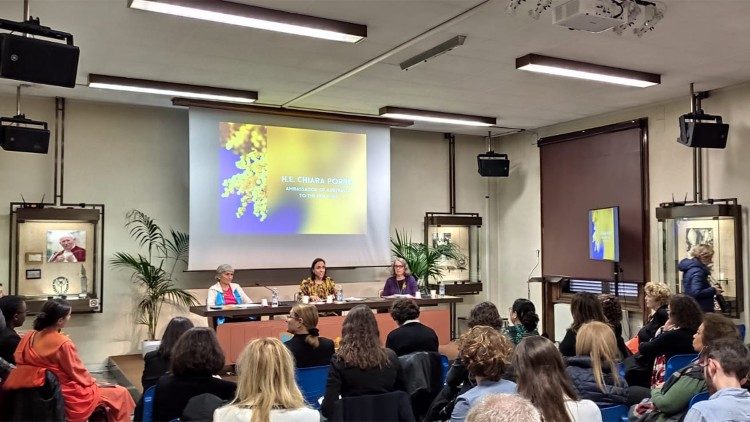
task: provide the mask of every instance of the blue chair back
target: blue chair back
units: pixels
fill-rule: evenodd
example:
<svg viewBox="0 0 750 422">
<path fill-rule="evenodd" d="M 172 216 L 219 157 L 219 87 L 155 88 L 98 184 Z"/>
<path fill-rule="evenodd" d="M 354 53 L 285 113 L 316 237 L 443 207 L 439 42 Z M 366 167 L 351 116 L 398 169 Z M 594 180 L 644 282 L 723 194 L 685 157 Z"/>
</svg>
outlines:
<svg viewBox="0 0 750 422">
<path fill-rule="evenodd" d="M 668 380 L 671 375 L 676 371 L 683 368 L 689 364 L 698 357 L 698 354 L 683 354 L 679 355 L 675 355 L 670 358 L 665 365 L 664 380 Z"/>
<path fill-rule="evenodd" d="M 708 399 L 710 395 L 708 392 L 701 392 L 701 393 L 694 395 L 691 399 L 688 407 L 692 407 L 695 403 L 697 403 L 701 401 L 709 400 Z"/>
<path fill-rule="evenodd" d="M 143 397 L 143 422 L 153 422 L 153 404 L 156 387 L 155 385 L 150 387 L 144 392 Z"/>
<path fill-rule="evenodd" d="M 627 421 L 628 411 L 628 407 L 625 405 L 617 405 L 615 406 L 611 406 L 600 409 L 601 414 L 603 422 L 622 422 L 623 418 Z"/>
<path fill-rule="evenodd" d="M 284 332 L 280 333 L 280 339 L 282 342 L 286 342 L 293 338 L 293 335 L 287 332 Z"/>
<path fill-rule="evenodd" d="M 622 362 L 618 362 L 617 365 L 618 373 L 620 376 L 620 377 L 624 379 L 625 375 L 626 372 L 624 363 Z"/>
<path fill-rule="evenodd" d="M 444 384 L 447 376 L 448 371 L 450 367 L 450 362 L 447 356 L 442 354 L 440 356 L 442 373 L 442 377 L 441 384 Z"/>
<path fill-rule="evenodd" d="M 295 372 L 296 381 L 306 402 L 316 410 L 320 409 L 319 399 L 325 394 L 327 378 L 329 370 L 329 365 L 306 368 L 297 368 Z"/>
<path fill-rule="evenodd" d="M 740 339 L 744 344 L 744 341 L 746 333 L 746 328 L 745 324 L 737 324 L 736 326 L 739 332 L 740 338 Z"/>
</svg>

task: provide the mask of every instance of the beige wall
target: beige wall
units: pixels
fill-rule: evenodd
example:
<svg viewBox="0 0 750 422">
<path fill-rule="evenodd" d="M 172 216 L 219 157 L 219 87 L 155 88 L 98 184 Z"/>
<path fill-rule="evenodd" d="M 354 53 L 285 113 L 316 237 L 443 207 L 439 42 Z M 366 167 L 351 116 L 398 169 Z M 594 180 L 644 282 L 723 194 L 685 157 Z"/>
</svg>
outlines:
<svg viewBox="0 0 750 422">
<path fill-rule="evenodd" d="M 65 203 L 102 203 L 106 205 L 105 226 L 105 262 L 116 251 L 135 251 L 135 246 L 122 226 L 125 212 L 133 208 L 141 209 L 165 225 L 181 230 L 188 229 L 188 114 L 186 109 L 144 107 L 68 100 L 65 125 Z M 425 211 L 448 211 L 448 148 L 442 134 L 401 130 L 392 130 L 392 228 L 409 230 L 415 240 L 422 241 L 422 222 Z M 134 324 L 135 291 L 126 274 L 104 266 L 104 313 L 76 315 L 65 330 L 74 340 L 86 364 L 97 367 L 109 356 L 137 351 L 144 331 Z M 47 155 L 0 152 L 0 204 L 20 200 L 20 193 L 28 200 L 39 200 L 44 193 L 49 201 L 53 194 L 53 156 L 52 151 Z M 457 140 L 457 175 L 459 211 L 485 213 L 485 184 L 476 171 L 476 156 L 485 146 L 481 137 L 459 136 Z M 332 270 L 332 275 L 337 281 L 358 282 L 344 285 L 346 295 L 376 295 L 388 273 L 386 269 Z M 235 279 L 245 286 L 260 281 L 271 284 L 279 280 L 301 280 L 306 274 L 297 270 L 269 271 L 239 271 Z M 54 123 L 54 100 L 31 97 L 23 101 L 23 111 L 31 118 Z M 0 212 L 0 240 L 0 282 L 8 292 L 8 207 Z M 179 285 L 196 291 L 204 301 L 205 290 L 212 282 L 212 274 L 203 272 L 180 273 Z M 10 97 L 0 97 L 0 115 L 15 115 L 15 99 Z M 267 291 L 255 287 L 247 289 L 252 298 L 266 297 Z M 296 288 L 285 286 L 279 289 L 283 298 L 290 298 Z M 166 322 L 174 311 L 166 308 L 161 322 Z M 32 317 L 23 328 L 30 329 Z M 465 313 L 470 304 L 462 307 L 461 313 Z M 467 297 L 472 304 L 478 297 Z"/>
<path fill-rule="evenodd" d="M 653 280 L 658 279 L 658 251 L 655 210 L 659 203 L 683 198 L 686 194 L 692 200 L 692 150 L 676 142 L 679 133 L 678 117 L 690 111 L 689 95 L 683 98 L 671 101 L 545 127 L 537 131 L 505 137 L 497 151 L 509 153 L 512 163 L 511 177 L 497 185 L 497 194 L 493 201 L 492 218 L 498 224 L 490 239 L 496 246 L 492 260 L 497 262 L 497 275 L 503 282 L 503 292 L 493 292 L 489 297 L 505 310 L 515 298 L 526 295 L 525 280 L 532 265 L 532 252 L 541 246 L 540 220 L 539 157 L 535 142 L 537 138 L 646 117 L 649 122 L 650 239 L 651 275 Z M 746 163 L 750 155 L 750 144 L 746 141 L 750 133 L 750 115 L 747 111 L 750 104 L 750 84 L 713 91 L 710 99 L 704 100 L 703 107 L 707 113 L 721 115 L 731 126 L 726 150 L 704 150 L 705 186 L 705 198 L 737 197 L 741 205 L 750 204 L 750 166 Z M 742 214 L 745 222 L 743 229 L 744 251 L 748 250 L 747 208 Z M 539 286 L 532 288 L 532 299 L 541 304 Z M 748 288 L 745 287 L 745 309 L 744 322 L 748 324 Z M 746 286 L 748 262 L 746 253 L 743 261 Z M 556 312 L 558 319 L 565 316 L 562 308 Z"/>
</svg>

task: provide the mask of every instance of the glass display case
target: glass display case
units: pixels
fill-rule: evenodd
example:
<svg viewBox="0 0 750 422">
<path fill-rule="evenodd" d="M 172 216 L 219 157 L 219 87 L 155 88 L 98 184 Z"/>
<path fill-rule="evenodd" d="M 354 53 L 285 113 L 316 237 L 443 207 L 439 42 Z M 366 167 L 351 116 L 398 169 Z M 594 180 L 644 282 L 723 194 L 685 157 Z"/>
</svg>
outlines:
<svg viewBox="0 0 750 422">
<path fill-rule="evenodd" d="M 663 204 L 655 210 L 658 222 L 659 262 L 659 280 L 669 285 L 674 292 L 682 292 L 682 274 L 677 267 L 680 260 L 689 257 L 689 252 L 692 247 L 699 244 L 707 244 L 712 246 L 714 250 L 713 264 L 709 266 L 711 273 L 709 283 L 721 285 L 725 302 L 717 301 L 718 305 L 724 305 L 722 311 L 730 317 L 738 318 L 743 309 L 742 229 L 741 206 L 736 203 L 736 199 L 728 199 L 706 204 L 686 205 Z"/>
<path fill-rule="evenodd" d="M 101 280 L 103 234 L 100 230 L 103 210 L 96 208 L 27 208 L 22 205 L 14 208 L 12 203 L 11 212 L 11 234 L 10 267 L 11 293 L 25 297 L 30 313 L 38 312 L 44 302 L 51 298 L 62 298 L 70 302 L 74 312 L 101 312 L 102 308 L 101 296 L 102 291 Z"/>
<path fill-rule="evenodd" d="M 441 245 L 448 244 L 454 244 L 461 256 L 459 259 L 441 259 L 439 267 L 442 271 L 443 276 L 441 280 L 446 286 L 446 293 L 453 295 L 462 294 L 476 293 L 482 290 L 480 276 L 480 244 L 479 239 L 482 219 L 477 213 L 439 213 L 427 212 L 425 216 L 425 243 L 430 248 L 435 248 Z M 438 280 L 430 280 L 431 284 Z"/>
</svg>

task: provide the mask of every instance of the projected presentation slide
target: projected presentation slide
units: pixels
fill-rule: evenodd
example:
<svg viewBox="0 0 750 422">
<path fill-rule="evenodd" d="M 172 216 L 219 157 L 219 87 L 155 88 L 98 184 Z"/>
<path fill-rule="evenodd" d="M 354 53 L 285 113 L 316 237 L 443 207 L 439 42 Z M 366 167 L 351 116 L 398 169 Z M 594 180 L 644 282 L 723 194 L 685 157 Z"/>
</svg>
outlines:
<svg viewBox="0 0 750 422">
<path fill-rule="evenodd" d="M 218 147 L 220 193 L 219 218 L 220 230 L 225 233 L 244 234 L 286 235 L 291 234 L 367 234 L 367 147 L 365 134 L 294 128 L 247 123 L 220 122 Z"/>
<path fill-rule="evenodd" d="M 596 260 L 619 261 L 619 211 L 618 207 L 611 207 L 609 208 L 595 209 L 589 211 L 589 255 L 590 259 Z"/>
</svg>

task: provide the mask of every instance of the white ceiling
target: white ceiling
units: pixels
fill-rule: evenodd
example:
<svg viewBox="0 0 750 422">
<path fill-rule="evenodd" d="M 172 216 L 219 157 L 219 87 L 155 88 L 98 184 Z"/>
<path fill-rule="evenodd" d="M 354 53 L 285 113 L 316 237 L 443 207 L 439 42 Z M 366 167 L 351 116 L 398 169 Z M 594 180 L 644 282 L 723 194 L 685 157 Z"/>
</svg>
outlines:
<svg viewBox="0 0 750 422">
<path fill-rule="evenodd" d="M 629 32 L 620 37 L 611 32 L 592 34 L 552 25 L 549 10 L 537 21 L 525 14 L 537 1 L 527 0 L 515 17 L 504 12 L 508 0 L 491 0 L 471 16 L 325 90 L 292 104 L 298 107 L 370 114 L 387 105 L 498 117 L 498 126 L 533 128 L 621 109 L 686 96 L 690 81 L 701 91 L 750 81 L 750 0 L 665 0 L 665 17 L 652 32 L 640 38 Z M 368 25 L 368 38 L 356 44 L 327 41 L 127 9 L 127 0 L 30 0 L 31 16 L 40 17 L 43 25 L 72 33 L 81 51 L 76 88 L 70 89 L 34 85 L 25 94 L 139 104 L 170 106 L 169 98 L 86 88 L 87 74 L 94 73 L 259 91 L 259 104 L 281 105 L 482 2 L 469 0 L 242 0 L 250 4 Z M 515 59 L 529 52 L 662 74 L 662 85 L 643 89 L 617 86 L 516 71 Z M 401 71 L 397 63 L 459 34 L 468 36 L 463 46 L 408 71 Z M 21 20 L 22 0 L 0 0 L 0 18 Z M 419 129 L 485 134 L 486 130 L 422 124 Z M 0 79 L 0 93 L 15 93 L 15 81 Z"/>
</svg>

